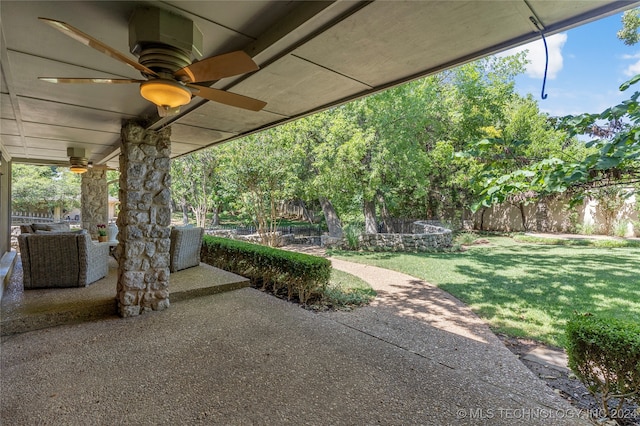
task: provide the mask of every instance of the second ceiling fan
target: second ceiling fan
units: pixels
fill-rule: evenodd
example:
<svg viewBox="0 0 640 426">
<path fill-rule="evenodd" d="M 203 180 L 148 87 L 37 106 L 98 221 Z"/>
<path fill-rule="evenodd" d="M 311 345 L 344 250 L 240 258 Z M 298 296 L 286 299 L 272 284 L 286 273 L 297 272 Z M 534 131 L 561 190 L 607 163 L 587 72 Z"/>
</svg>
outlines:
<svg viewBox="0 0 640 426">
<path fill-rule="evenodd" d="M 137 62 L 80 30 L 62 21 L 46 18 L 39 19 L 72 38 L 140 71 L 144 79 L 39 77 L 40 80 L 55 83 L 92 83 L 117 84 L 140 83 L 140 95 L 156 105 L 160 116 L 174 115 L 180 112 L 180 107 L 189 103 L 194 95 L 216 102 L 253 111 L 259 111 L 266 105 L 264 101 L 195 83 L 211 82 L 224 78 L 246 73 L 259 69 L 258 65 L 243 51 L 235 51 L 192 62 L 191 57 L 192 50 L 201 51 L 202 35 L 193 22 L 183 17 L 155 8 L 140 8 L 135 11 L 130 22 L 130 50 L 140 58 Z"/>
</svg>

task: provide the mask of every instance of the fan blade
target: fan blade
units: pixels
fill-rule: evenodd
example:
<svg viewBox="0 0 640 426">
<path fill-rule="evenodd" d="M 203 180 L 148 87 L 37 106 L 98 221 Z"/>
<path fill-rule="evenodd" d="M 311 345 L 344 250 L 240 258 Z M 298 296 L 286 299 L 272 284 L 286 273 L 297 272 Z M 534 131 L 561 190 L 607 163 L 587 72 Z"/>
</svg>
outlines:
<svg viewBox="0 0 640 426">
<path fill-rule="evenodd" d="M 38 77 L 38 79 L 44 81 L 52 83 L 90 83 L 113 84 L 117 84 L 140 83 L 144 82 L 147 80 L 125 79 L 99 78 L 67 78 L 45 77 Z"/>
<path fill-rule="evenodd" d="M 228 105 L 254 111 L 260 111 L 267 103 L 256 99 L 237 94 L 232 93 L 217 89 L 200 86 L 189 84 L 185 85 L 193 90 L 194 94 L 209 100 Z"/>
<path fill-rule="evenodd" d="M 38 19 L 46 23 L 70 37 L 111 57 L 133 67 L 144 74 L 157 76 L 156 72 L 137 62 L 87 34 L 64 22 L 47 18 L 39 17 Z"/>
<path fill-rule="evenodd" d="M 254 71 L 259 69 L 258 65 L 244 51 L 235 51 L 229 53 L 211 57 L 194 63 L 175 72 L 174 75 L 179 80 L 190 83 L 194 83 L 206 81 L 214 81 L 223 78 Z"/>
</svg>

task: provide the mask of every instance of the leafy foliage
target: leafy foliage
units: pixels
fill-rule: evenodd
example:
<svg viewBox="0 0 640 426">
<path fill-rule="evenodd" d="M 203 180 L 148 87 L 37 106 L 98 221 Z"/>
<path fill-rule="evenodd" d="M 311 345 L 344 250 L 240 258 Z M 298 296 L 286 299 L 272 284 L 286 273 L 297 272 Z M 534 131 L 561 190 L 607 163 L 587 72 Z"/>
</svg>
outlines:
<svg viewBox="0 0 640 426">
<path fill-rule="evenodd" d="M 617 34 L 618 38 L 622 40 L 626 45 L 634 45 L 640 41 L 640 9 L 636 8 L 627 11 L 623 13 L 622 20 L 623 27 Z"/>
<path fill-rule="evenodd" d="M 629 99 L 598 114 L 584 114 L 576 116 L 567 116 L 558 120 L 555 128 L 566 133 L 569 142 L 577 135 L 596 137 L 585 144 L 586 151 L 568 156 L 566 155 L 550 156 L 541 160 L 527 164 L 509 173 L 485 175 L 480 190 L 480 200 L 475 208 L 504 202 L 510 199 L 521 197 L 528 198 L 569 191 L 574 195 L 574 202 L 581 201 L 589 190 L 615 185 L 632 185 L 640 182 L 640 107 L 638 103 L 639 92 L 635 92 Z M 498 145 L 507 143 L 502 139 L 490 140 L 485 139 L 478 144 L 479 147 Z M 621 86 L 621 90 L 625 90 L 640 79 L 640 75 L 636 77 Z"/>
<path fill-rule="evenodd" d="M 613 318 L 602 318 L 590 315 L 577 315 L 568 322 L 566 327 L 567 343 L 566 348 L 569 360 L 569 366 L 594 396 L 599 397 L 603 410 L 607 417 L 616 417 L 616 413 L 622 413 L 622 407 L 626 398 L 640 403 L 640 324 Z M 616 409 L 612 411 L 609 403 L 613 398 L 618 398 L 618 403 Z"/>
<path fill-rule="evenodd" d="M 196 226 L 204 227 L 208 212 L 212 210 L 217 214 L 229 196 L 227 188 L 224 184 L 224 160 L 212 150 L 203 150 L 174 160 L 171 165 L 172 183 L 172 195 L 175 204 L 183 210 L 185 225 L 188 220 L 186 212 L 189 210 L 193 212 L 196 220 Z"/>
<path fill-rule="evenodd" d="M 391 217 L 459 219 L 469 210 L 504 202 L 515 204 L 524 216 L 524 205 L 547 195 L 570 190 L 579 197 L 580 191 L 615 182 L 633 182 L 637 174 L 637 96 L 603 113 L 553 119 L 542 113 L 532 97 L 521 97 L 514 92 L 514 79 L 524 68 L 524 55 L 514 57 L 485 59 L 373 95 L 276 128 L 210 149 L 209 159 L 193 160 L 195 171 L 207 161 L 219 165 L 193 179 L 185 168 L 173 172 L 176 205 L 198 206 L 197 211 L 232 211 L 255 223 L 265 243 L 271 244 L 278 218 L 277 203 L 292 200 L 303 206 L 321 206 L 327 223 L 337 233 L 342 234 L 342 223 L 364 223 L 366 232 L 377 232 L 379 223 L 383 222 L 386 232 L 394 232 Z M 598 138 L 586 145 L 577 136 L 586 132 Z M 213 195 L 199 200 L 190 200 L 198 193 Z M 189 161 L 184 156 L 175 163 Z"/>
<path fill-rule="evenodd" d="M 258 134 L 246 137 L 225 147 L 229 164 L 228 177 L 236 191 L 235 203 L 255 224 L 263 243 L 274 246 L 277 242 L 276 230 L 279 218 L 277 206 L 280 201 L 290 199 L 295 180 L 294 171 L 294 164 L 289 157 L 290 152 L 288 144 L 279 137 L 277 130 L 273 129 Z"/>
<path fill-rule="evenodd" d="M 59 207 L 67 211 L 80 205 L 80 176 L 72 173 L 66 168 L 13 164 L 12 169 L 12 210 L 18 212 L 29 212 L 42 211 L 53 212 L 54 207 Z"/>
</svg>

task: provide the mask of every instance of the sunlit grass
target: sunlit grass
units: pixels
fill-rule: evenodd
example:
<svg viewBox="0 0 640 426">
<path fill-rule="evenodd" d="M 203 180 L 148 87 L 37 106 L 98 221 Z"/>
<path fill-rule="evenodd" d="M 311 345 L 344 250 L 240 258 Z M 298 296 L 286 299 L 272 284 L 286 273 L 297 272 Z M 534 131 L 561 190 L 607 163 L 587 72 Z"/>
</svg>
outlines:
<svg viewBox="0 0 640 426">
<path fill-rule="evenodd" d="M 437 285 L 466 303 L 496 331 L 518 337 L 527 337 L 557 346 L 564 346 L 564 325 L 574 312 L 588 312 L 640 322 L 640 250 L 636 247 L 598 247 L 578 245 L 543 245 L 516 242 L 509 238 L 493 237 L 489 246 L 478 246 L 464 252 L 416 254 L 333 252 L 332 256 L 403 272 L 420 278 Z"/>
</svg>

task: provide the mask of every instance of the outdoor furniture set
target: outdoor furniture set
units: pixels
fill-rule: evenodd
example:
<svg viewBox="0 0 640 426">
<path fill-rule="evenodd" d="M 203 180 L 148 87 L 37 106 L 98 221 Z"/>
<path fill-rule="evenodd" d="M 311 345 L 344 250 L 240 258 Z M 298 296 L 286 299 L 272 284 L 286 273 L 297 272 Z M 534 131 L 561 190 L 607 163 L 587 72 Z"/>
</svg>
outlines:
<svg viewBox="0 0 640 426">
<path fill-rule="evenodd" d="M 74 287 L 84 287 L 108 275 L 108 260 L 110 243 L 98 243 L 91 240 L 91 236 L 84 230 L 71 231 L 68 223 L 62 223 L 35 223 L 31 225 L 21 225 L 21 233 L 18 237 L 23 269 L 23 281 L 25 289 Z M 170 259 L 170 271 L 172 272 L 199 265 L 203 232 L 203 228 L 191 227 L 176 227 L 171 230 Z"/>
<path fill-rule="evenodd" d="M 53 223 L 39 224 L 35 223 L 31 225 L 21 225 L 22 234 L 18 236 L 23 270 L 23 283 L 25 289 L 40 288 L 75 287 L 84 287 L 106 276 L 108 272 L 109 245 L 93 244 L 90 235 L 84 230 L 70 231 L 68 223 Z"/>
</svg>

